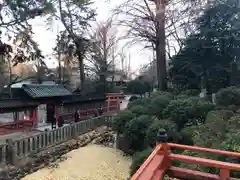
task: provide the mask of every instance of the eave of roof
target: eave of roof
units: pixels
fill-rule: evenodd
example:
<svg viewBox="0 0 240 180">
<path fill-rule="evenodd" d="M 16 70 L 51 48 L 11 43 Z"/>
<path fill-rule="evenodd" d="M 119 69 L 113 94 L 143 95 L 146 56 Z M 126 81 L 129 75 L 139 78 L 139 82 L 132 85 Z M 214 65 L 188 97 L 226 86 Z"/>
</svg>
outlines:
<svg viewBox="0 0 240 180">
<path fill-rule="evenodd" d="M 100 101 L 105 101 L 106 99 L 106 97 L 104 96 L 94 97 L 90 97 L 78 95 L 73 95 L 71 96 L 66 97 L 62 99 L 61 98 L 61 102 L 64 104 L 67 104 L 81 102 L 85 102 Z"/>
<path fill-rule="evenodd" d="M 72 91 L 71 93 L 68 89 L 61 85 L 51 85 L 33 84 L 27 84 L 29 85 L 24 84 L 22 87 L 22 88 L 27 94 L 33 98 L 38 98 L 55 97 L 68 96 L 72 95 Z"/>
<path fill-rule="evenodd" d="M 0 109 L 4 109 L 19 108 L 33 107 L 37 107 L 39 104 L 38 102 L 30 101 L 25 101 L 18 99 L 1 99 L 0 102 Z"/>
</svg>

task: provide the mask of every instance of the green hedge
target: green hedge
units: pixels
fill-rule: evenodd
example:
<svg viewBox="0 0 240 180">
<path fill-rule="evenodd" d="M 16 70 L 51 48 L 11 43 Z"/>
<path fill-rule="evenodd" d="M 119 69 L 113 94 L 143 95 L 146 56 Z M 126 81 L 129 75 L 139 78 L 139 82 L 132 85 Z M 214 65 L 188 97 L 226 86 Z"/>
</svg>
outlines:
<svg viewBox="0 0 240 180">
<path fill-rule="evenodd" d="M 132 159 L 133 159 L 132 163 L 130 167 L 130 176 L 133 176 L 135 173 L 140 167 L 143 163 L 149 156 L 151 154 L 152 150 L 153 149 L 150 148 L 146 149 L 140 152 L 138 152 L 134 154 Z"/>
<path fill-rule="evenodd" d="M 180 130 L 186 126 L 196 125 L 200 123 L 204 123 L 207 113 L 214 108 L 213 104 L 198 97 L 190 97 L 192 98 L 184 99 L 172 100 L 169 104 L 164 110 L 163 114 L 164 118 L 169 119 L 175 123 L 177 124 L 179 130 Z"/>
<path fill-rule="evenodd" d="M 152 147 L 156 146 L 157 134 L 160 128 L 164 128 L 167 131 L 168 135 L 168 141 L 174 142 L 178 142 L 181 138 L 177 130 L 177 128 L 176 124 L 171 121 L 167 120 L 161 120 L 155 119 L 151 125 L 148 128 L 146 132 L 146 143 Z"/>
<path fill-rule="evenodd" d="M 146 131 L 149 126 L 153 121 L 152 117 L 147 115 L 141 115 L 141 116 L 134 118 L 130 121 L 126 123 L 125 128 L 123 133 L 124 137 L 128 140 L 130 147 L 129 153 L 130 151 L 130 153 L 143 150 L 147 145 L 145 144 L 144 140 L 146 136 Z"/>
<path fill-rule="evenodd" d="M 216 94 L 216 99 L 217 105 L 223 106 L 227 106 L 234 105 L 239 106 L 240 104 L 240 89 L 235 87 L 230 87 L 222 89 Z"/>
</svg>

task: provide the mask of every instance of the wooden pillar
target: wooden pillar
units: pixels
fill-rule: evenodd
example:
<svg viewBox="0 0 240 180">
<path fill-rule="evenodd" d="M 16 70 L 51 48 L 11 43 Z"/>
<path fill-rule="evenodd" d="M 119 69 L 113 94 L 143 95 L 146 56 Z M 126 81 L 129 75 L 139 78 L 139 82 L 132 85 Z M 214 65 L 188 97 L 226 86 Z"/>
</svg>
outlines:
<svg viewBox="0 0 240 180">
<path fill-rule="evenodd" d="M 60 117 L 63 113 L 64 115 L 64 107 L 62 103 L 59 107 L 59 115 Z"/>
<path fill-rule="evenodd" d="M 121 110 L 120 109 L 120 96 L 118 96 L 117 99 L 117 105 L 116 108 L 117 106 L 117 111 Z"/>
<path fill-rule="evenodd" d="M 111 99 L 108 95 L 107 102 L 107 112 L 111 111 L 110 110 L 110 103 Z"/>
<path fill-rule="evenodd" d="M 33 125 L 34 127 L 32 128 L 36 128 L 38 125 L 38 107 L 37 107 L 32 110 L 33 112 L 31 119 L 33 121 Z"/>
<path fill-rule="evenodd" d="M 13 117 L 14 121 L 18 121 L 19 119 L 19 112 L 13 112 Z"/>
<path fill-rule="evenodd" d="M 53 106 L 55 107 L 55 112 L 56 124 L 58 122 L 60 113 L 60 109 L 59 105 L 57 105 Z"/>
</svg>

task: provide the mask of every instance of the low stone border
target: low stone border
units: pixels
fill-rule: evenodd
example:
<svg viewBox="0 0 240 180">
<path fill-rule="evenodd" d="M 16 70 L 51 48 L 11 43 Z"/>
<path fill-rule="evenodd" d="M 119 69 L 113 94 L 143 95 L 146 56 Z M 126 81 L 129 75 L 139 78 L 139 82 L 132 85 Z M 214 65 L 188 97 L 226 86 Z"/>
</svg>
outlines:
<svg viewBox="0 0 240 180">
<path fill-rule="evenodd" d="M 103 145 L 111 145 L 114 138 L 111 138 L 114 136 L 108 135 L 110 130 L 109 128 L 105 127 L 100 127 L 100 128 L 76 138 L 77 139 L 70 140 L 66 142 L 51 148 L 45 150 L 32 156 L 25 158 L 21 161 L 15 166 L 8 166 L 0 170 L 0 179 L 3 180 L 20 180 L 27 175 L 37 171 L 38 170 L 51 165 L 51 163 L 55 162 L 60 159 L 60 160 L 63 159 L 63 155 L 75 149 L 78 149 L 79 147 L 83 147 L 87 145 L 92 142 L 98 144 L 102 144 L 102 143 L 107 141 L 109 143 Z M 104 140 L 107 136 L 107 140 L 104 141 L 103 138 Z"/>
</svg>

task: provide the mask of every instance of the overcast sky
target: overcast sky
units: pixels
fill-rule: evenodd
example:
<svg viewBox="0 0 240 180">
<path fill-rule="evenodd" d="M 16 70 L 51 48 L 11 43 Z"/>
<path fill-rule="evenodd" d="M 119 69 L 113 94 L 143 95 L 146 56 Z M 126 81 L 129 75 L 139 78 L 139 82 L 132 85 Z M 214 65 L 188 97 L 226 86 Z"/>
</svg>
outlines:
<svg viewBox="0 0 240 180">
<path fill-rule="evenodd" d="M 56 22 L 53 25 L 51 30 L 47 30 L 45 25 L 42 19 L 37 18 L 32 22 L 35 35 L 34 36 L 35 40 L 39 43 L 41 49 L 45 55 L 51 55 L 52 53 L 52 49 L 54 46 L 57 32 L 61 29 L 61 24 Z M 151 52 L 141 50 L 144 48 L 140 45 L 135 45 L 131 48 L 128 48 L 127 54 L 128 53 L 129 53 L 131 58 L 131 70 L 134 71 L 138 70 L 140 66 L 149 62 L 151 57 Z M 110 10 L 114 8 L 117 4 L 118 1 L 112 1 L 112 3 L 111 4 L 103 2 L 106 0 L 99 0 L 93 5 L 98 8 L 97 9 L 98 16 L 97 17 L 97 22 L 107 19 L 110 13 Z M 50 67 L 55 67 L 57 63 L 52 60 L 46 60 L 47 65 Z M 118 31 L 122 31 L 119 28 Z"/>
</svg>

